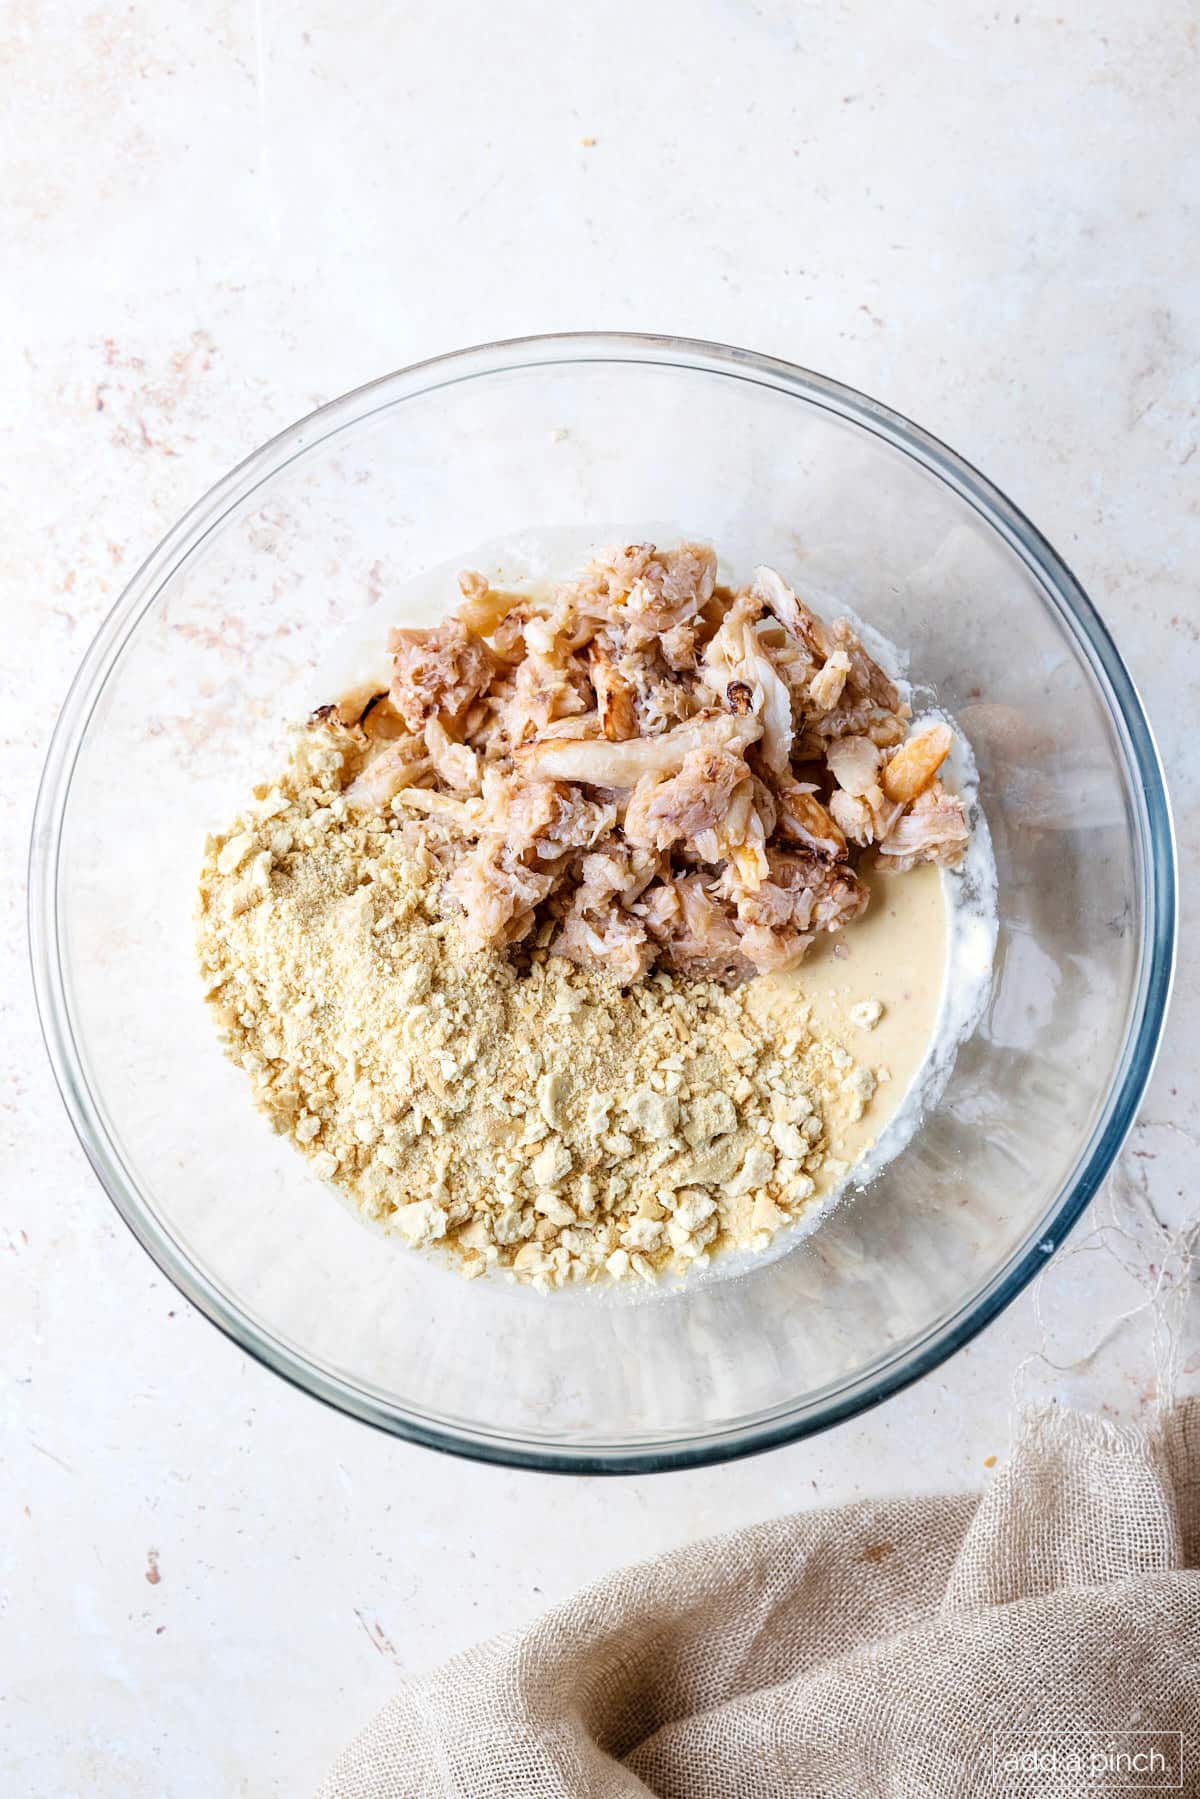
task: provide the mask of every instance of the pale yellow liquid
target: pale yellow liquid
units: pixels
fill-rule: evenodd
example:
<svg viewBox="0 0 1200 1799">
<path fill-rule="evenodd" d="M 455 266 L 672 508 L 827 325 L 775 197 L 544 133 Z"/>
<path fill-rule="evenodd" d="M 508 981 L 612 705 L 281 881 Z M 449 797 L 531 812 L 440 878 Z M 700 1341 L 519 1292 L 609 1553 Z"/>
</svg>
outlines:
<svg viewBox="0 0 1200 1799">
<path fill-rule="evenodd" d="M 752 983 L 750 1005 L 763 1018 L 776 1018 L 782 1032 L 788 1020 L 807 1016 L 816 1035 L 837 1042 L 858 1064 L 872 1068 L 880 1079 L 875 1095 L 857 1121 L 836 1109 L 826 1120 L 832 1155 L 851 1166 L 872 1147 L 900 1105 L 929 1052 L 939 1014 L 947 963 L 947 911 L 939 869 L 925 864 L 903 874 L 880 873 L 867 858 L 858 871 L 872 893 L 868 910 L 841 933 L 818 935 L 801 966 L 790 973 L 761 977 Z M 874 999 L 885 1007 L 879 1023 L 870 1031 L 853 1024 L 849 1016 L 852 1006 Z M 836 1184 L 837 1174 L 818 1179 L 818 1192 Z"/>
</svg>

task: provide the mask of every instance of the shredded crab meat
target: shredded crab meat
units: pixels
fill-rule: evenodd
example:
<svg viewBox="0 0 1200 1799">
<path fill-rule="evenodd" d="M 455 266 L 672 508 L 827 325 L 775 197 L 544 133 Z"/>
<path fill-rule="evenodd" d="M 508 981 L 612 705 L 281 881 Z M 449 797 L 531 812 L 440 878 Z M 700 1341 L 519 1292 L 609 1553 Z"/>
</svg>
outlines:
<svg viewBox="0 0 1200 1799">
<path fill-rule="evenodd" d="M 615 664 L 610 649 L 593 641 L 589 646 L 588 661 L 590 678 L 595 692 L 599 719 L 603 735 L 607 740 L 617 742 L 628 740 L 638 736 L 639 726 L 636 701 L 637 691 Z"/>
<path fill-rule="evenodd" d="M 461 915 L 468 946 L 503 947 L 534 937 L 554 953 L 632 984 L 661 962 L 692 978 L 734 981 L 796 965 L 818 933 L 842 930 L 862 913 L 869 895 L 855 865 L 868 847 L 881 868 L 900 873 L 924 861 L 956 866 L 969 836 L 963 805 L 940 778 L 954 735 L 943 723 L 912 732 L 909 705 L 846 620 L 825 621 L 767 566 L 737 592 L 719 585 L 714 551 L 685 542 L 670 550 L 634 543 L 603 552 L 577 580 L 540 595 L 503 592 L 474 570 L 461 575 L 459 608 L 435 628 L 392 632 L 392 682 L 386 695 L 358 689 L 314 716 L 361 735 L 365 761 L 344 796 L 355 809 L 391 811 L 407 837 L 445 876 L 445 903 Z"/>
<path fill-rule="evenodd" d="M 612 789 L 634 788 L 645 777 L 666 776 L 680 772 L 690 755 L 734 745 L 747 746 L 760 735 L 755 720 L 714 715 L 663 733 L 620 743 L 580 740 L 569 742 L 544 740 L 521 746 L 514 754 L 515 767 L 528 779 L 561 780 Z"/>
<path fill-rule="evenodd" d="M 945 789 L 940 781 L 935 780 L 897 819 L 880 843 L 880 855 L 895 872 L 905 872 L 920 862 L 931 862 L 954 866 L 961 862 L 969 836 L 962 800 Z"/>
<path fill-rule="evenodd" d="M 480 790 L 480 772 L 478 758 L 475 751 L 465 744 L 452 740 L 438 717 L 432 717 L 425 723 L 424 740 L 433 767 L 440 780 L 453 791 L 472 795 Z"/>
<path fill-rule="evenodd" d="M 736 715 L 757 720 L 762 736 L 761 757 L 776 776 L 787 772 L 793 737 L 792 707 L 788 688 L 775 667 L 755 627 L 763 609 L 752 592 L 738 597 L 703 652 L 702 673 L 715 703 L 723 700 Z"/>
<path fill-rule="evenodd" d="M 869 738 L 850 735 L 835 740 L 830 743 L 826 752 L 826 762 L 839 788 L 854 797 L 860 797 L 870 791 L 878 782 L 881 755 L 878 746 Z"/>
<path fill-rule="evenodd" d="M 628 842 L 663 851 L 678 843 L 694 842 L 701 836 L 716 831 L 730 815 L 735 790 L 745 789 L 745 798 L 737 813 L 743 833 L 748 822 L 750 779 L 744 759 L 726 749 L 698 747 L 689 751 L 677 773 L 661 780 L 651 776 L 644 777 L 635 788 L 626 807 L 623 829 Z"/>
<path fill-rule="evenodd" d="M 422 740 L 411 736 L 404 736 L 389 743 L 365 765 L 362 771 L 346 790 L 345 797 L 350 806 L 367 810 L 381 810 L 401 790 L 415 785 L 427 776 L 432 766 L 425 754 Z"/>
<path fill-rule="evenodd" d="M 473 635 L 459 618 L 452 617 L 433 630 L 398 629 L 391 634 L 389 648 L 393 657 L 393 675 L 390 692 L 391 701 L 411 732 L 419 732 L 428 718 L 438 716 L 453 720 L 461 716 L 490 683 L 496 669 L 496 659 L 481 639 Z"/>
</svg>

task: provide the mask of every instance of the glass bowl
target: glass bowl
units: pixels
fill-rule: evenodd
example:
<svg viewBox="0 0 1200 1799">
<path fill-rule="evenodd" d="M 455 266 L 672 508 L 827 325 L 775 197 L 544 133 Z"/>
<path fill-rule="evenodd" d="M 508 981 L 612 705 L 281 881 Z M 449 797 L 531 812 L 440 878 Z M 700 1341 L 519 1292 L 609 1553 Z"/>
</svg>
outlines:
<svg viewBox="0 0 1200 1799">
<path fill-rule="evenodd" d="M 996 1315 L 1043 1264 L 1094 1194 L 1133 1118 L 1159 1038 L 1172 967 L 1175 891 L 1171 825 L 1160 765 L 1136 692 L 1095 610 L 1054 551 L 998 491 L 937 441 L 877 403 L 817 375 L 744 351 L 671 338 L 586 334 L 521 340 L 468 350 L 385 377 L 319 410 L 252 455 L 191 510 L 137 573 L 86 655 L 55 732 L 37 808 L 31 865 L 31 941 L 40 1015 L 64 1101 L 93 1167 L 125 1220 L 179 1290 L 247 1350 L 301 1387 L 350 1414 L 426 1445 L 534 1468 L 616 1473 L 700 1464 L 784 1443 L 860 1411 L 936 1366 Z M 844 602 L 906 649 L 973 741 L 999 874 L 999 935 L 990 1000 L 940 1099 L 898 1159 L 794 1250 L 740 1277 L 668 1291 L 640 1305 L 608 1305 L 576 1292 L 544 1297 L 502 1281 L 467 1282 L 367 1230 L 252 1108 L 243 1075 L 222 1058 L 193 967 L 192 910 L 203 832 L 226 821 L 280 757 L 288 724 L 308 708 L 315 665 L 360 613 L 391 586 L 514 530 L 592 527 L 600 538 L 661 520 L 713 541 L 734 568 L 771 562 L 806 591 Z"/>
</svg>

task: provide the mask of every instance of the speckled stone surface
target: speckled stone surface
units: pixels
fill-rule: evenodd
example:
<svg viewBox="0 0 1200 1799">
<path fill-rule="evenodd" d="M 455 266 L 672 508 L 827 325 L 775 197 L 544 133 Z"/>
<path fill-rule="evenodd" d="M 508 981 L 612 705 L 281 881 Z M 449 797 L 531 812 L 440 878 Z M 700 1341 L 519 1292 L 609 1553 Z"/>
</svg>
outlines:
<svg viewBox="0 0 1200 1799">
<path fill-rule="evenodd" d="M 1159 1268 L 1162 1248 L 1144 1212 L 1128 1243 L 1089 1218 L 1039 1285 L 951 1364 L 882 1408 L 810 1443 L 731 1467 L 619 1483 L 530 1476 L 453 1462 L 382 1438 L 321 1408 L 252 1364 L 179 1300 L 114 1216 L 71 1137 L 41 1049 L 26 970 L 22 878 L 33 789 L 56 708 L 92 630 L 162 531 L 230 464 L 310 406 L 391 367 L 492 336 L 593 326 L 671 330 L 750 345 L 840 376 L 916 418 L 986 470 L 1044 529 L 1094 595 L 1142 687 L 1169 769 L 1182 839 L 1183 947 L 1176 1001 L 1148 1102 L 1124 1163 L 1127 1194 L 1143 1180 L 1161 1217 L 1186 1210 L 1197 1095 L 1196 720 L 1200 712 L 1200 304 L 1194 258 L 1200 173 L 1196 15 L 1183 0 L 1058 0 L 1051 7 L 854 0 L 824 8 L 738 0 L 561 8 L 455 0 L 437 9 L 170 1 L 86 10 L 51 2 L 9 9 L 0 54 L 10 127 L 0 187 L 7 278 L 0 288 L 3 683 L 0 1290 L 4 1436 L 0 1491 L 0 1790 L 18 1796 L 294 1799 L 397 1681 L 487 1632 L 521 1623 L 596 1572 L 696 1535 L 845 1495 L 980 1484 L 1006 1444 L 1016 1398 L 1070 1390 L 1137 1417 L 1152 1400 L 1148 1314 L 1121 1324 L 1096 1363 L 1062 1374 L 1143 1292 L 1111 1252 Z M 1194 1334 L 1180 1345 L 1181 1385 L 1199 1366 Z"/>
</svg>

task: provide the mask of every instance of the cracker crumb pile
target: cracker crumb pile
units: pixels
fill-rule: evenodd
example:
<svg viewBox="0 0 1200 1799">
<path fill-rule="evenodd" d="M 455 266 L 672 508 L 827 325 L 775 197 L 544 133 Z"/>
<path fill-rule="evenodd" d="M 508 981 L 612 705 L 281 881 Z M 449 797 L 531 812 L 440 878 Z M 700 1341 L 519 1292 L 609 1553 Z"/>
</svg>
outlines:
<svg viewBox="0 0 1200 1799">
<path fill-rule="evenodd" d="M 229 1054 L 249 1075 L 258 1106 L 365 1215 L 415 1247 L 437 1247 L 473 1278 L 495 1267 L 543 1291 L 577 1282 L 657 1279 L 703 1266 L 718 1249 L 762 1249 L 847 1170 L 830 1149 L 840 1123 L 860 1118 L 875 1089 L 875 1074 L 814 1032 L 799 1000 L 770 1012 L 753 984 L 734 989 L 660 970 L 629 990 L 532 942 L 521 949 L 468 949 L 457 917 L 442 905 L 445 875 L 400 801 L 366 816 L 343 797 L 366 759 L 362 735 L 328 720 L 298 736 L 288 764 L 226 832 L 208 838 L 199 892 L 198 948 L 205 989 Z"/>
</svg>

